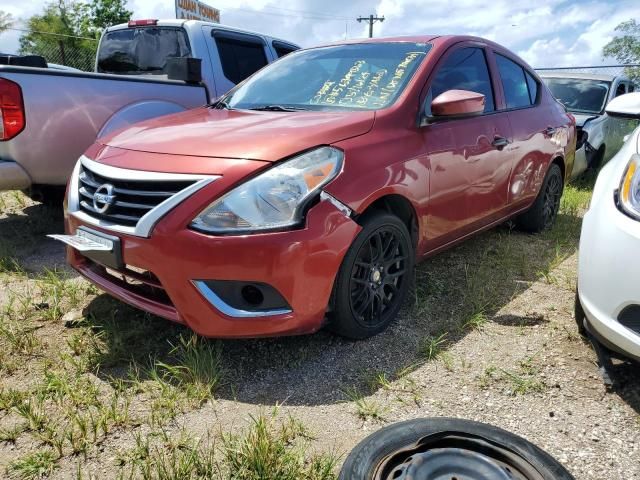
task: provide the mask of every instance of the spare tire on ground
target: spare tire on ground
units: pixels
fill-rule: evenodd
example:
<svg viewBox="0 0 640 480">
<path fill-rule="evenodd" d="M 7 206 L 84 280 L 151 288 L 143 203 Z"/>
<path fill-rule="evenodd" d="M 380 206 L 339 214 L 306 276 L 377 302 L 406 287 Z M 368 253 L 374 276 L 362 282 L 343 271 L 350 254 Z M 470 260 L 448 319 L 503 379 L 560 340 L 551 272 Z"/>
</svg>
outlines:
<svg viewBox="0 0 640 480">
<path fill-rule="evenodd" d="M 424 418 L 397 423 L 382 429 L 360 442 L 348 456 L 340 472 L 339 480 L 536 480 L 574 480 L 573 476 L 557 461 L 543 450 L 523 438 L 491 425 L 466 420 L 450 418 Z"/>
</svg>

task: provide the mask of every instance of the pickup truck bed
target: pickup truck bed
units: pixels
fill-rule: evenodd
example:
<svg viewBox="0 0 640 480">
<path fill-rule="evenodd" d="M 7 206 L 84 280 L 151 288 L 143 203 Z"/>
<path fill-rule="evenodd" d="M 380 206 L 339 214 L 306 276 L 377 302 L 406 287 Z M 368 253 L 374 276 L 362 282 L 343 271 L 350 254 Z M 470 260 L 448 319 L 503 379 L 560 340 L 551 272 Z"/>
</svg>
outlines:
<svg viewBox="0 0 640 480">
<path fill-rule="evenodd" d="M 188 84 L 184 82 L 152 78 L 148 76 L 126 76 L 94 73 L 68 72 L 26 67 L 0 66 L 0 78 L 18 83 L 22 91 L 26 123 L 23 131 L 14 138 L 0 142 L 0 190 L 24 189 L 34 185 L 63 185 L 76 160 L 99 136 L 142 120 L 202 105 L 210 101 L 205 84 Z"/>
</svg>

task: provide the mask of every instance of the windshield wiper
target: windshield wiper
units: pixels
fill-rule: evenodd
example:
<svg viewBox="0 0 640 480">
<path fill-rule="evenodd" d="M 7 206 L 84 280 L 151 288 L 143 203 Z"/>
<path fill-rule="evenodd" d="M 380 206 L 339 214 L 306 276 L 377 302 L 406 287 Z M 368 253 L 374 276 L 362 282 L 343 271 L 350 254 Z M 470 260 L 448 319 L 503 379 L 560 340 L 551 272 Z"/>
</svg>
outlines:
<svg viewBox="0 0 640 480">
<path fill-rule="evenodd" d="M 222 99 L 215 102 L 208 104 L 207 107 L 215 109 L 227 109 L 231 110 L 231 108 L 227 102 L 226 100 Z"/>
<path fill-rule="evenodd" d="M 250 110 L 263 111 L 277 111 L 282 112 L 303 111 L 308 110 L 307 108 L 295 106 L 281 105 L 266 105 L 250 108 Z"/>
</svg>

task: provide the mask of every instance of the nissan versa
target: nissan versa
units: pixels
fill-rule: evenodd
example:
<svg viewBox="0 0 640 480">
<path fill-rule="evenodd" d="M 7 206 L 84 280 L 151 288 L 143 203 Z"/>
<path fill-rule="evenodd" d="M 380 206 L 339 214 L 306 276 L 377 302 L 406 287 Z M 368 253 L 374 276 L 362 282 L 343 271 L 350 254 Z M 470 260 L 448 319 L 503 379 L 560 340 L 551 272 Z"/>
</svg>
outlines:
<svg viewBox="0 0 640 480">
<path fill-rule="evenodd" d="M 199 334 L 214 337 L 247 337 L 310 333 L 326 324 L 336 333 L 359 340 L 384 330 L 397 314 L 410 286 L 415 262 L 512 217 L 524 229 L 535 233 L 549 227 L 555 219 L 567 174 L 572 169 L 575 147 L 575 120 L 551 95 L 534 71 L 515 55 L 496 44 L 478 38 L 454 36 L 419 36 L 350 42 L 294 52 L 264 68 L 209 106 L 140 123 L 97 141 L 78 161 L 68 187 L 66 211 L 67 235 L 57 237 L 68 244 L 68 262 L 85 277 L 114 296 L 141 309 L 189 326 Z"/>
</svg>

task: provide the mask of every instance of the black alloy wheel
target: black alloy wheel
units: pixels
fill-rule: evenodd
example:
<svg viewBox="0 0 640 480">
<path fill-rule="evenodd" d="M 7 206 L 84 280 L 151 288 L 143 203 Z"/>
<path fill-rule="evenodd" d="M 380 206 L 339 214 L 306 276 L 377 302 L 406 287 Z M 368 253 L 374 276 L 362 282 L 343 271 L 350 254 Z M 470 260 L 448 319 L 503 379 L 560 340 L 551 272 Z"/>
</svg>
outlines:
<svg viewBox="0 0 640 480">
<path fill-rule="evenodd" d="M 348 338 L 357 339 L 367 338 L 383 330 L 392 322 L 402 305 L 410 286 L 410 280 L 413 274 L 414 252 L 409 233 L 406 226 L 398 218 L 390 214 L 377 212 L 370 215 L 362 221 L 363 229 L 353 243 L 345 256 L 336 280 L 334 295 L 335 302 L 330 327 L 335 332 Z"/>
<path fill-rule="evenodd" d="M 544 229 L 547 229 L 551 227 L 555 221 L 559 209 L 561 196 L 563 191 L 562 177 L 557 175 L 553 175 L 548 178 L 548 181 L 545 186 L 544 195 L 543 211 L 544 225 Z"/>
<path fill-rule="evenodd" d="M 517 218 L 516 222 L 519 228 L 532 233 L 537 233 L 552 227 L 557 217 L 560 205 L 561 198 L 564 188 L 564 183 L 562 173 L 558 164 L 553 163 L 550 166 L 544 179 L 537 197 L 531 207 Z"/>
<path fill-rule="evenodd" d="M 555 459 L 535 445 L 516 435 L 493 426 L 468 420 L 445 418 L 426 418 L 401 422 L 382 429 L 363 440 L 348 456 L 339 475 L 339 480 L 531 480 L 573 480 L 572 475 Z"/>
</svg>

